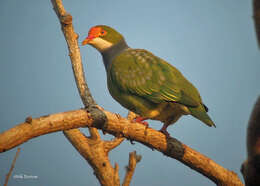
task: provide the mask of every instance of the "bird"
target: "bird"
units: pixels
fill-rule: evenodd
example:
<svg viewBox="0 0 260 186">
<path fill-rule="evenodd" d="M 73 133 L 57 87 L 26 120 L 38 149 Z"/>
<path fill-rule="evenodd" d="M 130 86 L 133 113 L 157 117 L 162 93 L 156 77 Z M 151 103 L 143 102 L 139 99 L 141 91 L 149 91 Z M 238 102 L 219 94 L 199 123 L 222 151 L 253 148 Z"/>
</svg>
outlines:
<svg viewBox="0 0 260 186">
<path fill-rule="evenodd" d="M 148 123 L 144 121 L 148 119 L 161 121 L 163 124 L 162 128 L 159 130 L 167 136 L 169 136 L 167 129 L 168 126 L 175 123 L 182 115 L 191 115 L 201 121 L 209 127 L 216 126 L 207 113 L 209 108 L 203 103 L 199 92 L 195 86 L 183 76 L 179 70 L 164 60 L 156 56 L 152 53 L 144 49 L 136 49 L 129 47 L 121 33 L 110 27 L 105 25 L 98 25 L 90 28 L 88 35 L 82 42 L 82 46 L 88 44 L 95 48 L 101 53 L 107 76 L 107 87 L 112 97 L 120 104 L 127 109 L 135 113 L 136 117 L 133 121 L 147 125 Z"/>
</svg>

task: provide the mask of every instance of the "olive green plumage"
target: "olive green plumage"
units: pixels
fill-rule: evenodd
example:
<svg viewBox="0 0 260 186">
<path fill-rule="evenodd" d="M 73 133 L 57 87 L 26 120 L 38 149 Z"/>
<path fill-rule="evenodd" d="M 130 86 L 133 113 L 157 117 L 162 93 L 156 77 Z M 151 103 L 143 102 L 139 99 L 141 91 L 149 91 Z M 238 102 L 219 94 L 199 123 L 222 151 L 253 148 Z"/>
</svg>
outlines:
<svg viewBox="0 0 260 186">
<path fill-rule="evenodd" d="M 169 125 L 174 123 L 183 115 L 190 114 L 203 122 L 209 126 L 216 126 L 207 114 L 207 108 L 203 103 L 198 91 L 177 69 L 162 59 L 143 49 L 132 49 L 127 46 L 123 38 L 119 41 L 113 43 L 111 37 L 119 38 L 121 35 L 111 28 L 106 26 L 95 26 L 102 28 L 107 31 L 106 35 L 102 36 L 102 39 L 110 42 L 113 46 L 100 50 L 103 56 L 104 63 L 106 67 L 108 88 L 111 95 L 116 100 L 124 107 L 134 112 L 144 118 L 159 120 L 164 123 L 164 130 Z M 95 45 L 99 45 L 94 42 L 92 44 L 98 49 Z"/>
<path fill-rule="evenodd" d="M 190 114 L 211 126 L 215 124 L 213 123 L 207 114 L 198 91 L 178 70 L 163 60 L 155 56 L 151 53 L 145 50 L 139 49 L 127 49 L 118 56 L 114 58 L 108 70 L 108 87 L 111 94 L 115 99 L 125 107 L 142 116 L 150 118 L 149 112 L 152 110 L 157 110 L 159 105 L 163 103 L 173 104 L 177 103 L 186 106 L 190 112 Z M 162 114 L 169 111 L 162 110 Z"/>
</svg>

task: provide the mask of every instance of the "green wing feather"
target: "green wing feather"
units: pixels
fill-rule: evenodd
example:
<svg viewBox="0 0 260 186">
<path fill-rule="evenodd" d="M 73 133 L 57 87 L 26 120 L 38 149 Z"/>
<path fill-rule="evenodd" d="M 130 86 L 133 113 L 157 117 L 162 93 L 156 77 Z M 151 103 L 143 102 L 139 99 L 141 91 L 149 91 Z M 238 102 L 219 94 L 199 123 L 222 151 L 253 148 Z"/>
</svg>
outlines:
<svg viewBox="0 0 260 186">
<path fill-rule="evenodd" d="M 109 70 L 109 75 L 111 80 L 123 93 L 135 95 L 139 97 L 142 97 L 154 103 L 160 103 L 163 101 L 171 101 L 179 103 L 191 107 L 198 107 L 201 103 L 201 99 L 197 90 L 178 70 L 169 64 L 165 61 L 155 56 L 151 53 L 145 50 L 141 49 L 128 49 L 115 58 L 112 63 Z"/>
</svg>

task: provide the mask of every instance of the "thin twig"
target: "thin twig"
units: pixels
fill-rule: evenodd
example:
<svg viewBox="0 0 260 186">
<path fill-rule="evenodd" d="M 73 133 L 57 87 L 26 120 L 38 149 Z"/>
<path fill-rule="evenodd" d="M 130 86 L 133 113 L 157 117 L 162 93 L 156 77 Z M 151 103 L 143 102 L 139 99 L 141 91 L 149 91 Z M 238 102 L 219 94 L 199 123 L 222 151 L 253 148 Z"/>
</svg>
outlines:
<svg viewBox="0 0 260 186">
<path fill-rule="evenodd" d="M 120 145 L 124 140 L 124 138 L 122 137 L 116 137 L 110 141 L 104 141 L 106 142 L 105 145 L 105 149 L 107 153 L 111 151 L 113 149 Z"/>
<path fill-rule="evenodd" d="M 7 175 L 6 174 L 6 178 L 5 181 L 4 186 L 7 186 L 8 182 L 13 170 L 18 156 L 20 152 L 20 148 L 18 148 L 16 152 L 16 154 L 14 158 L 10 169 Z"/>
<path fill-rule="evenodd" d="M 136 166 L 137 163 L 140 162 L 142 157 L 141 156 L 136 154 L 136 151 L 129 153 L 129 162 L 127 167 L 126 168 L 126 173 L 123 184 L 121 185 L 124 186 L 129 186 L 132 179 L 132 177 L 134 173 Z"/>
</svg>

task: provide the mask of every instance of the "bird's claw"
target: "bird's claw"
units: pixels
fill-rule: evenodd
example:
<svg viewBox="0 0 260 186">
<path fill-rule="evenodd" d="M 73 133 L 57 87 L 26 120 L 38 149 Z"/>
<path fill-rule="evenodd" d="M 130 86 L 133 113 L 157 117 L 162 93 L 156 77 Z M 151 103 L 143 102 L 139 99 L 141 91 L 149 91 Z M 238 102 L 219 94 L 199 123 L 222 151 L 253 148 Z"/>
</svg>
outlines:
<svg viewBox="0 0 260 186">
<path fill-rule="evenodd" d="M 141 117 L 137 117 L 132 121 L 135 122 L 145 125 L 146 127 L 150 127 L 149 126 L 148 122 L 144 121 L 146 118 Z"/>
<path fill-rule="evenodd" d="M 162 130 L 158 130 L 166 136 L 166 138 L 168 138 L 170 137 L 170 134 L 166 131 L 168 130 L 166 130 L 160 129 Z"/>
<path fill-rule="evenodd" d="M 165 123 L 159 131 L 163 133 L 166 137 L 166 138 L 170 137 L 170 135 L 167 131 L 167 129 L 168 125 L 166 124 Z"/>
<path fill-rule="evenodd" d="M 149 123 L 145 121 L 140 121 L 142 122 L 138 122 L 146 126 L 147 128 L 149 125 Z"/>
</svg>

